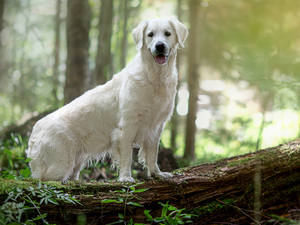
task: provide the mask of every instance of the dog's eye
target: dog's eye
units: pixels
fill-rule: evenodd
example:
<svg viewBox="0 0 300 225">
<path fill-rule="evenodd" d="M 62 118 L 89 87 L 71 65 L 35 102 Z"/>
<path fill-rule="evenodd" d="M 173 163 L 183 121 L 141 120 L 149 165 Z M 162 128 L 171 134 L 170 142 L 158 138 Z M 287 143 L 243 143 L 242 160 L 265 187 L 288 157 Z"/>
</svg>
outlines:
<svg viewBox="0 0 300 225">
<path fill-rule="evenodd" d="M 153 32 L 150 32 L 148 35 L 148 37 L 153 37 L 154 33 L 153 35 Z"/>
<path fill-rule="evenodd" d="M 165 34 L 166 36 L 170 36 L 172 34 L 170 32 L 166 31 Z"/>
</svg>

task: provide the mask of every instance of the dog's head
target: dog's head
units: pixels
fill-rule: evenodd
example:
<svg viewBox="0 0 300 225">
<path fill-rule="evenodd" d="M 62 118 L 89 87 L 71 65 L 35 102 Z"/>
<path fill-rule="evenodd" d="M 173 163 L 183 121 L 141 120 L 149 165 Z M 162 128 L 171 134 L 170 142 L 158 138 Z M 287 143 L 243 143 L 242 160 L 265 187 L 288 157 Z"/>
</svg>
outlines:
<svg viewBox="0 0 300 225">
<path fill-rule="evenodd" d="M 141 22 L 138 27 L 133 30 L 132 35 L 134 41 L 137 45 L 137 49 L 139 50 L 145 47 L 152 56 L 156 64 L 163 66 L 167 64 L 172 49 L 177 48 L 178 44 L 182 47 L 184 47 L 184 42 L 186 39 L 188 32 L 187 28 L 183 24 L 176 20 L 170 19 L 165 19 L 157 18 L 159 19 L 146 20 Z"/>
</svg>

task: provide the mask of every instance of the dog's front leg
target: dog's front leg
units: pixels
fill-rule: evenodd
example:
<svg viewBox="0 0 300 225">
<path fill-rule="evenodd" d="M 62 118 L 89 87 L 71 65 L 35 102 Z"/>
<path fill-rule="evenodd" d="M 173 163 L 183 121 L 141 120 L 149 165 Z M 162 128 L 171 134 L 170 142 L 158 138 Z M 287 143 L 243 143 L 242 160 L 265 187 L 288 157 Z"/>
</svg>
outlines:
<svg viewBox="0 0 300 225">
<path fill-rule="evenodd" d="M 158 151 L 159 147 L 159 143 L 161 135 L 164 125 L 161 125 L 161 126 L 159 129 L 158 135 L 154 137 L 150 138 L 144 142 L 144 145 L 143 145 L 145 153 L 145 165 L 147 166 L 148 170 L 148 176 L 154 175 L 158 176 L 162 178 L 169 178 L 174 176 L 170 173 L 166 172 L 161 172 L 158 166 L 157 161 Z"/>
<path fill-rule="evenodd" d="M 135 181 L 131 176 L 132 155 L 133 151 L 133 143 L 136 133 L 136 128 L 132 126 L 125 127 L 127 126 L 125 125 L 120 133 L 121 133 L 119 138 L 120 160 L 119 164 L 120 168 L 119 173 L 119 181 L 124 182 L 135 182 Z"/>
</svg>

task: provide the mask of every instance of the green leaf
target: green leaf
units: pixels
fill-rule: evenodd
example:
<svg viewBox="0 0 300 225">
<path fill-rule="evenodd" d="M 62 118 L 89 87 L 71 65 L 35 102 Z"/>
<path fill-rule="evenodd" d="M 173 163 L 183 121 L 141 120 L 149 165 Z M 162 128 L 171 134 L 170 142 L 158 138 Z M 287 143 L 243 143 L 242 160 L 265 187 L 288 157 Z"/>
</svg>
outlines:
<svg viewBox="0 0 300 225">
<path fill-rule="evenodd" d="M 132 205 L 136 206 L 143 207 L 143 205 L 141 205 L 138 203 L 132 202 L 128 202 L 127 205 Z"/>
<path fill-rule="evenodd" d="M 133 186 L 128 187 L 133 191 L 135 191 L 135 187 Z"/>
<path fill-rule="evenodd" d="M 124 215 L 119 213 L 118 215 L 120 219 L 124 219 Z"/>
<path fill-rule="evenodd" d="M 185 219 L 190 219 L 192 215 L 188 214 L 186 214 L 182 217 Z"/>
<path fill-rule="evenodd" d="M 171 206 L 168 207 L 168 210 L 171 211 L 175 211 L 179 210 L 175 207 L 171 205 Z"/>
<path fill-rule="evenodd" d="M 133 218 L 131 218 L 128 224 L 129 225 L 133 225 Z"/>
<path fill-rule="evenodd" d="M 46 217 L 47 215 L 47 213 L 43 213 L 45 214 L 42 214 L 42 218 L 39 214 L 35 219 L 34 217 L 33 221 L 39 220 Z"/>
<path fill-rule="evenodd" d="M 165 221 L 165 218 L 159 217 L 158 217 L 153 220 L 153 221 L 157 223 Z"/>
<path fill-rule="evenodd" d="M 12 152 L 9 150 L 4 150 L 3 153 L 8 155 L 12 156 Z"/>
<path fill-rule="evenodd" d="M 64 199 L 74 204 L 76 204 L 72 199 L 66 198 Z"/>
<path fill-rule="evenodd" d="M 113 202 L 117 203 L 118 201 L 117 200 L 109 199 L 105 199 L 101 201 L 103 202 L 101 203 L 113 203 Z"/>
<path fill-rule="evenodd" d="M 55 205 L 59 205 L 57 201 L 55 199 L 51 198 L 47 199 L 50 200 L 48 201 Z"/>
<path fill-rule="evenodd" d="M 118 196 L 118 200 L 121 202 L 125 201 L 122 199 L 124 198 L 119 197 Z"/>
<path fill-rule="evenodd" d="M 138 189 L 133 192 L 134 193 L 139 193 L 147 191 L 149 189 Z"/>
<path fill-rule="evenodd" d="M 4 178 L 7 179 L 14 180 L 15 179 L 15 175 L 11 174 L 8 175 Z"/>
<path fill-rule="evenodd" d="M 148 220 L 146 221 L 153 221 L 153 217 L 148 213 L 152 210 L 144 210 L 144 213 L 146 217 Z"/>
<path fill-rule="evenodd" d="M 31 175 L 31 173 L 29 169 L 27 168 L 23 170 L 21 174 L 21 172 L 19 173 L 25 177 L 23 178 L 28 178 L 29 175 Z"/>
</svg>

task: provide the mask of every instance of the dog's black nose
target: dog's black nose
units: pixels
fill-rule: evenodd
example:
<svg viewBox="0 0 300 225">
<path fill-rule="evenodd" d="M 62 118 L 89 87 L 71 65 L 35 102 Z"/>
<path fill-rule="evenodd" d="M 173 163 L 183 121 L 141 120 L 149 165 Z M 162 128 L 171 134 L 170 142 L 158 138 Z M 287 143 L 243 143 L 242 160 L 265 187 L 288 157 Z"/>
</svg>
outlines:
<svg viewBox="0 0 300 225">
<path fill-rule="evenodd" d="M 156 47 L 155 45 L 157 52 L 162 53 L 163 53 L 165 46 L 165 44 L 161 42 L 157 42 Z"/>
</svg>

